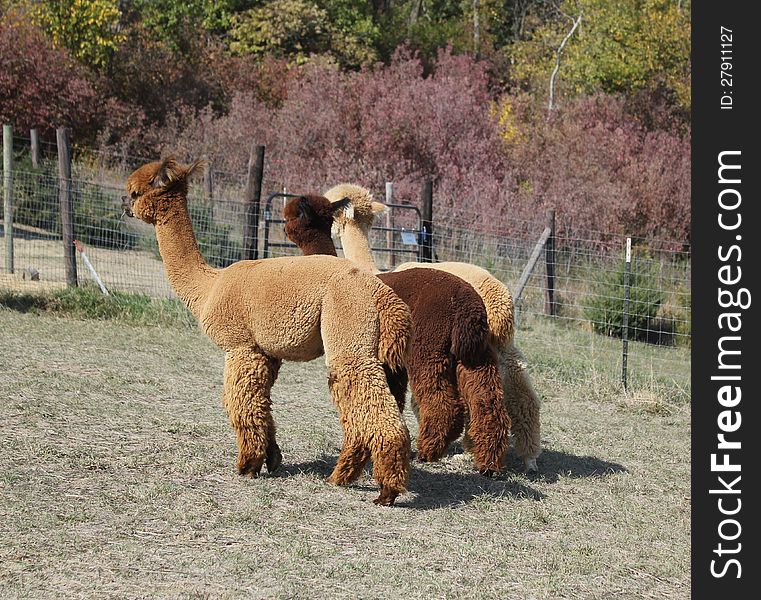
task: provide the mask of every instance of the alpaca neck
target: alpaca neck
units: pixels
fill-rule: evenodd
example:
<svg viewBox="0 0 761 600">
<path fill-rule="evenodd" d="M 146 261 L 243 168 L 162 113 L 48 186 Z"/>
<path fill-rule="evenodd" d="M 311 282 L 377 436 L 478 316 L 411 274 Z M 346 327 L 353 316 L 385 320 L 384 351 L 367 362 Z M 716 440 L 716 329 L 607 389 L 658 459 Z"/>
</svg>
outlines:
<svg viewBox="0 0 761 600">
<path fill-rule="evenodd" d="M 344 227 L 340 237 L 345 257 L 361 266 L 374 272 L 378 271 L 371 252 L 369 243 L 368 234 L 364 231 L 354 222 L 347 222 Z"/>
<path fill-rule="evenodd" d="M 207 297 L 209 290 L 219 271 L 209 266 L 204 260 L 200 252 L 193 232 L 191 220 L 184 202 L 177 201 L 170 212 L 163 217 L 155 226 L 159 248 L 167 277 L 175 293 L 180 297 L 197 319 L 200 315 L 200 311 Z"/>
<path fill-rule="evenodd" d="M 304 255 L 328 255 L 337 256 L 336 248 L 332 239 L 328 236 L 327 238 L 321 237 L 311 240 L 307 243 L 299 247 Z"/>
</svg>

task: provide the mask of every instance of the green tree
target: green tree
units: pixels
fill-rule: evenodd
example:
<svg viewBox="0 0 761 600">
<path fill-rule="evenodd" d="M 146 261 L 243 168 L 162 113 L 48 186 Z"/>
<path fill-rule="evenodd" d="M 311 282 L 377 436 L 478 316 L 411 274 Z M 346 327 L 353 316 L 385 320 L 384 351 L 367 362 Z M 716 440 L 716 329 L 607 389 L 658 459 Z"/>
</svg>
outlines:
<svg viewBox="0 0 761 600">
<path fill-rule="evenodd" d="M 558 46 L 571 27 L 572 19 L 583 12 L 582 22 L 564 50 L 558 80 L 558 88 L 572 93 L 617 92 L 627 93 L 664 88 L 673 93 L 682 109 L 690 106 L 690 1 L 669 0 L 566 0 L 551 19 L 543 21 L 536 20 L 527 40 L 515 43 L 510 50 L 515 63 L 513 76 L 536 90 L 547 88 Z"/>
<path fill-rule="evenodd" d="M 356 67 L 374 62 L 378 56 L 374 46 L 380 32 L 373 21 L 371 8 L 367 3 L 356 0 L 275 0 L 262 4 L 233 17 L 230 33 L 230 50 L 238 54 L 269 55 L 286 58 L 298 63 L 306 62 L 310 55 L 328 55 L 345 67 Z"/>
<path fill-rule="evenodd" d="M 50 37 L 56 46 L 66 48 L 77 60 L 90 67 L 101 69 L 108 63 L 109 58 L 124 39 L 119 27 L 121 15 L 118 0 L 43 0 L 33 4 L 31 11 L 33 19 Z"/>
<path fill-rule="evenodd" d="M 157 39 L 168 45 L 173 50 L 186 54 L 190 43 L 187 37 L 197 35 L 199 28 L 214 35 L 224 35 L 232 25 L 235 15 L 257 4 L 257 0 L 130 0 L 129 4 L 134 20 L 139 20 L 144 27 L 155 35 Z"/>
</svg>

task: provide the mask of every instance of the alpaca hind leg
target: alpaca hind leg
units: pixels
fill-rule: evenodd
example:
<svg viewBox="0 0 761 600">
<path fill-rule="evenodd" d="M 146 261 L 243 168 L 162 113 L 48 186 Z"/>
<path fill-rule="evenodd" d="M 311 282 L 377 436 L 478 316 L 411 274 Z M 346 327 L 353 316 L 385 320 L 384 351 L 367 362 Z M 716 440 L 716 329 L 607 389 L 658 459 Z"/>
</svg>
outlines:
<svg viewBox="0 0 761 600">
<path fill-rule="evenodd" d="M 246 348 L 227 352 L 225 362 L 223 403 L 228 413 L 231 424 L 236 433 L 238 448 L 237 468 L 240 474 L 257 477 L 265 460 L 269 472 L 273 471 L 281 464 L 282 456 L 275 438 L 275 426 L 271 411 L 270 391 L 278 372 L 280 362 L 257 351 Z"/>
<path fill-rule="evenodd" d="M 374 478 L 381 488 L 380 496 L 375 500 L 375 504 L 392 505 L 397 496 L 405 491 L 409 476 L 409 463 L 410 445 L 409 434 L 403 421 L 396 401 L 390 392 L 382 366 L 377 359 L 364 357 L 332 357 L 330 364 L 330 387 L 333 398 L 337 406 L 344 431 L 344 444 L 335 469 L 329 480 L 334 483 L 347 483 L 357 478 L 367 461 L 372 458 Z"/>
<path fill-rule="evenodd" d="M 418 361 L 414 358 L 409 361 L 410 385 L 417 409 L 416 413 L 419 423 L 419 432 L 417 442 L 417 458 L 422 462 L 433 462 L 441 459 L 451 443 L 458 438 L 463 429 L 465 416 L 464 406 L 458 397 L 449 357 L 431 356 L 424 361 Z"/>
<path fill-rule="evenodd" d="M 526 359 L 514 344 L 510 344 L 500 357 L 505 403 L 509 414 L 512 420 L 512 434 L 516 453 L 524 459 L 524 467 L 527 472 L 538 472 L 537 459 L 541 452 L 540 423 L 540 411 L 541 403 L 538 395 L 534 389 L 528 372 Z"/>
<path fill-rule="evenodd" d="M 503 458 L 508 449 L 511 421 L 504 403 L 501 378 L 496 360 L 473 365 L 457 364 L 457 380 L 460 394 L 468 408 L 468 437 L 466 446 L 472 455 L 476 466 L 481 473 L 489 476 L 501 470 Z"/>
</svg>

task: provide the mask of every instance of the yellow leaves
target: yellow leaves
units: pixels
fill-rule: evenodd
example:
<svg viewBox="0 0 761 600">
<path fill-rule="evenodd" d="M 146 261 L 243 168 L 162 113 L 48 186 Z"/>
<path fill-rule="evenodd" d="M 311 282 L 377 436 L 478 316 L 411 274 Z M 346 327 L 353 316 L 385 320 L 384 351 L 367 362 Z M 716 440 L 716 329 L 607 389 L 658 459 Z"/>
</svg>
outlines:
<svg viewBox="0 0 761 600">
<path fill-rule="evenodd" d="M 517 121 L 515 117 L 513 104 L 508 96 L 504 96 L 499 100 L 491 104 L 489 111 L 492 118 L 496 119 L 499 135 L 506 144 L 515 144 L 520 143 L 523 139 L 523 135 L 517 124 Z"/>
<path fill-rule="evenodd" d="M 628 92 L 657 85 L 666 80 L 684 103 L 689 96 L 680 90 L 689 86 L 690 38 L 690 19 L 689 2 L 678 3 L 674 0 L 618 0 L 614 2 L 603 0 L 566 0 L 561 7 L 566 15 L 576 15 L 583 10 L 584 18 L 581 30 L 569 42 L 563 54 L 558 79 L 561 88 L 586 91 Z M 543 23 L 533 31 L 532 39 L 515 44 L 512 50 L 515 62 L 514 77 L 528 81 L 535 87 L 545 87 L 554 63 L 559 42 L 569 27 L 565 19 Z"/>
<path fill-rule="evenodd" d="M 118 6 L 118 0 L 72 0 L 67 7 L 62 7 L 59 0 L 44 0 L 35 4 L 32 14 L 33 19 L 46 31 L 56 45 L 64 46 L 80 61 L 91 66 L 98 67 L 105 64 L 109 54 L 124 41 L 125 35 L 117 31 L 121 13 Z"/>
</svg>

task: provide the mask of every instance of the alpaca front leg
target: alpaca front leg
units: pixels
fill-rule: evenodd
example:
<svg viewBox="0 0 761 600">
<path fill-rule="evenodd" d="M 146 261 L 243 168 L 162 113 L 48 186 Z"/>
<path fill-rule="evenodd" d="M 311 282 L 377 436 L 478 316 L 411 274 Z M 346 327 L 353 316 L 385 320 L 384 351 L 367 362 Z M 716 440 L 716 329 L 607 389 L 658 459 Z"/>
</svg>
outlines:
<svg viewBox="0 0 761 600">
<path fill-rule="evenodd" d="M 541 452 L 540 423 L 540 410 L 541 404 L 538 395 L 534 389 L 528 372 L 526 359 L 513 343 L 503 353 L 500 358 L 505 404 L 512 421 L 512 434 L 516 453 L 523 458 L 525 471 L 532 474 L 538 472 L 537 459 Z"/>
<path fill-rule="evenodd" d="M 265 461 L 270 472 L 274 471 L 281 463 L 282 456 L 275 440 L 275 426 L 271 411 L 270 391 L 278 372 L 280 362 L 256 351 L 247 348 L 228 352 L 226 356 L 225 367 L 223 400 L 232 426 L 236 433 L 238 448 L 237 468 L 240 474 L 254 477 L 258 476 Z"/>
</svg>

